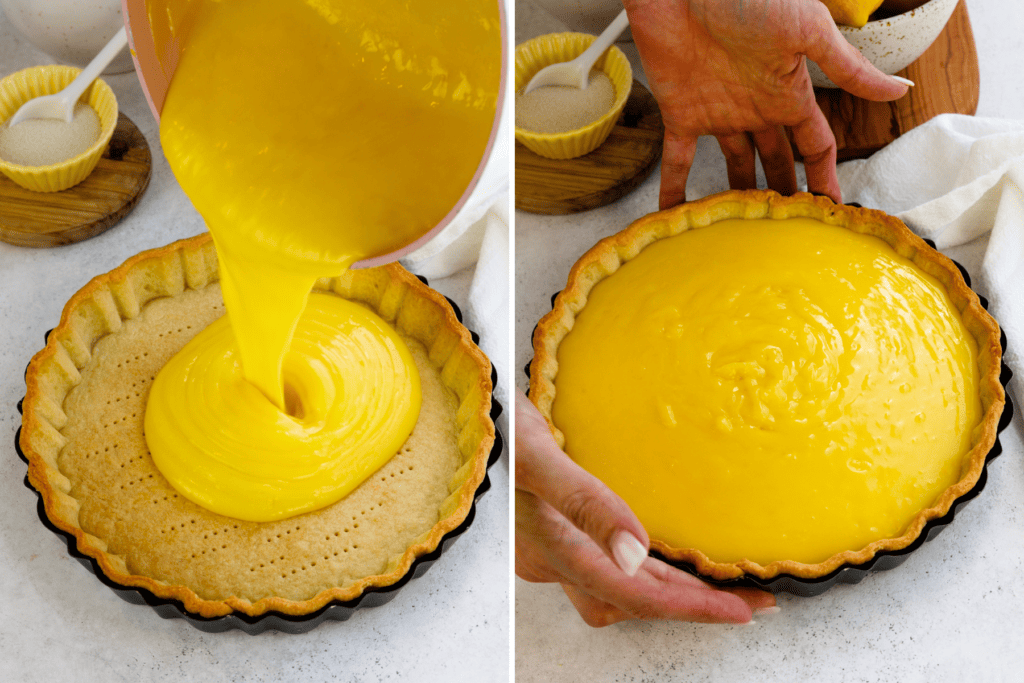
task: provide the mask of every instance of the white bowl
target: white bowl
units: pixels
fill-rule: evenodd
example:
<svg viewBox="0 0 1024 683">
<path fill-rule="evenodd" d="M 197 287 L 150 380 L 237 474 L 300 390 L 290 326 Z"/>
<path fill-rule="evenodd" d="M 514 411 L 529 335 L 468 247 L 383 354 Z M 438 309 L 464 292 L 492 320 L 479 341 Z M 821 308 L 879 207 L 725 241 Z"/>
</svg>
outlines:
<svg viewBox="0 0 1024 683">
<path fill-rule="evenodd" d="M 918 8 L 896 16 L 869 22 L 861 28 L 842 26 L 838 27 L 843 36 L 883 72 L 890 75 L 897 73 L 918 59 L 936 39 L 946 25 L 959 0 L 930 0 Z M 812 60 L 808 60 L 807 64 L 812 82 L 816 87 L 837 87 Z"/>
<path fill-rule="evenodd" d="M 121 0 L 0 0 L 4 13 L 18 32 L 35 47 L 61 63 L 83 68 L 91 61 L 123 25 Z M 134 66 L 130 52 L 126 47 L 114 59 L 103 73 L 108 75 L 131 72 Z"/>
</svg>

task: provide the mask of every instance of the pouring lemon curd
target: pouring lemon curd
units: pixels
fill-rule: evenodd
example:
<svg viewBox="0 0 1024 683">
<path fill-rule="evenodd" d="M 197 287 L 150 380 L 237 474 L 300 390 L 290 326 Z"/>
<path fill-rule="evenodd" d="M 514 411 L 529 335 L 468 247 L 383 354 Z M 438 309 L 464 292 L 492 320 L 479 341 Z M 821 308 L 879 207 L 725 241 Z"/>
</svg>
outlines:
<svg viewBox="0 0 1024 683">
<path fill-rule="evenodd" d="M 212 511 L 247 521 L 271 521 L 322 508 L 344 497 L 399 450 L 415 424 L 420 406 L 419 377 L 404 342 L 380 317 L 356 303 L 310 292 L 319 278 L 337 275 L 357 261 L 389 253 L 418 239 L 446 217 L 469 186 L 488 144 L 498 97 L 501 52 L 499 8 L 471 0 L 353 4 L 330 0 L 189 3 L 178 0 L 161 5 L 171 19 L 170 34 L 153 38 L 182 50 L 161 114 L 161 143 L 177 179 L 207 224 L 217 247 L 226 315 L 201 333 L 164 367 L 152 386 L 145 419 L 146 440 L 158 469 L 182 495 Z"/>
</svg>

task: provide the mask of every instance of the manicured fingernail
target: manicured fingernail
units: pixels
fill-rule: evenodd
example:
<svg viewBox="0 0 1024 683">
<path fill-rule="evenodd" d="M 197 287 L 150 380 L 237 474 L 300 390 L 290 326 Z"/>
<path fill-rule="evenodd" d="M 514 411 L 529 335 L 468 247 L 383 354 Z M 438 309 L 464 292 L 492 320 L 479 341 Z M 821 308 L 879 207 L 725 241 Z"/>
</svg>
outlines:
<svg viewBox="0 0 1024 683">
<path fill-rule="evenodd" d="M 756 625 L 757 622 L 753 619 L 749 621 L 741 624 L 739 625 L 745 626 L 749 626 Z"/>
<path fill-rule="evenodd" d="M 758 616 L 763 615 L 768 615 L 777 613 L 781 611 L 781 609 L 779 606 L 775 605 L 776 606 L 764 607 L 753 610 L 753 614 Z"/>
<path fill-rule="evenodd" d="M 619 568 L 630 577 L 635 575 L 647 556 L 647 551 L 641 542 L 628 531 L 620 530 L 614 536 L 611 544 L 614 561 Z"/>
<path fill-rule="evenodd" d="M 913 87 L 915 84 L 914 82 L 908 79 L 898 76 L 893 75 L 891 78 L 902 84 Z"/>
</svg>

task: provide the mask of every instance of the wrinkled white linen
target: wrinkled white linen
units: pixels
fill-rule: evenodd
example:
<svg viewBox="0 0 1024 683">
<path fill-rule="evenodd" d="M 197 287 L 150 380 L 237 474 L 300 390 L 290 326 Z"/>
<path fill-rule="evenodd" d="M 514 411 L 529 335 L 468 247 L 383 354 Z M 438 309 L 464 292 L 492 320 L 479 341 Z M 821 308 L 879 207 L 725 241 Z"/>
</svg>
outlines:
<svg viewBox="0 0 1024 683">
<path fill-rule="evenodd" d="M 979 241 L 978 249 L 983 250 L 980 272 L 972 272 L 974 290 L 989 300 L 989 310 L 1000 324 L 1008 339 L 1006 362 L 1016 375 L 1009 385 L 1018 405 L 1024 405 L 1024 222 L 1024 121 L 978 118 L 959 115 L 941 115 L 907 133 L 868 159 L 840 164 L 839 179 L 845 201 L 880 209 L 899 217 L 920 236 L 932 239 L 940 250 Z"/>
</svg>

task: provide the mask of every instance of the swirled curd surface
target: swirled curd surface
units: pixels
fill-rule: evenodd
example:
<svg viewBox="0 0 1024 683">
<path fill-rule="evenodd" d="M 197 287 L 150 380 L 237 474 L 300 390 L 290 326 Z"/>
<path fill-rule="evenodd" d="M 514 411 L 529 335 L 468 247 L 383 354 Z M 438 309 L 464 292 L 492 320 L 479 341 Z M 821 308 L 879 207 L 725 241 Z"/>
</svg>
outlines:
<svg viewBox="0 0 1024 683">
<path fill-rule="evenodd" d="M 223 295 L 229 320 L 206 329 L 161 371 L 152 390 L 146 417 L 146 440 L 160 470 L 180 493 L 215 512 L 251 521 L 269 521 L 322 507 L 346 494 L 394 454 L 413 428 L 419 407 L 418 380 L 402 341 L 376 316 L 309 294 L 318 278 L 338 275 L 352 263 L 408 245 L 438 224 L 460 199 L 481 163 L 493 124 L 500 78 L 501 28 L 497 3 L 483 0 L 383 0 L 370 3 L 335 0 L 149 0 L 158 54 L 181 52 L 161 115 L 161 145 L 179 182 L 205 220 L 217 246 Z"/>
<path fill-rule="evenodd" d="M 745 558 L 764 564 L 783 559 L 811 563 L 902 533 L 912 518 L 959 478 L 960 464 L 980 415 L 976 345 L 941 285 L 877 238 L 807 219 L 723 221 L 654 243 L 596 286 L 559 349 L 553 417 L 571 457 L 612 487 L 631 506 L 652 536 L 678 548 L 699 548 L 714 561 L 731 562 Z"/>
<path fill-rule="evenodd" d="M 420 405 L 419 378 L 407 347 L 392 328 L 365 307 L 329 294 L 313 294 L 283 361 L 286 411 L 279 410 L 244 376 L 229 320 L 223 316 L 199 335 L 167 364 L 153 384 L 148 414 L 161 417 L 146 421 L 147 438 L 168 445 L 153 452 L 155 464 L 189 499 L 228 517 L 267 521 L 322 507 L 340 499 L 395 454 L 412 430 Z"/>
</svg>

